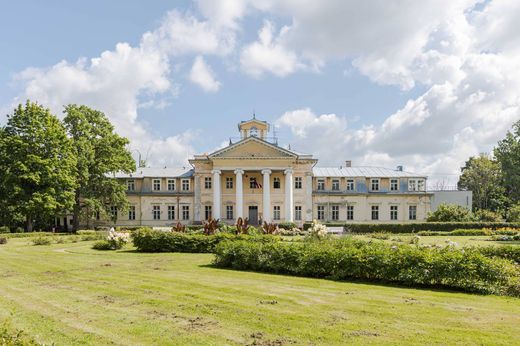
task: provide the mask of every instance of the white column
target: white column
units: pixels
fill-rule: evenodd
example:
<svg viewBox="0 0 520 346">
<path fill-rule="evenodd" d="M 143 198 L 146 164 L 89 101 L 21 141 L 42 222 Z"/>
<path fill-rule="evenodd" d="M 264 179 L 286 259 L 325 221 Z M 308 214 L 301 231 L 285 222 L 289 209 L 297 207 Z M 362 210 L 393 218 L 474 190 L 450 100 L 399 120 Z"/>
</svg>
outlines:
<svg viewBox="0 0 520 346">
<path fill-rule="evenodd" d="M 221 217 L 220 209 L 221 207 L 221 202 L 220 181 L 220 177 L 221 171 L 219 170 L 214 170 L 212 171 L 213 175 L 213 206 L 212 215 L 214 219 L 220 219 Z"/>
<path fill-rule="evenodd" d="M 263 169 L 261 173 L 263 174 L 263 221 L 265 221 L 269 223 L 271 222 L 271 217 L 270 212 L 271 208 L 270 193 L 270 178 L 271 170 L 267 169 Z"/>
<path fill-rule="evenodd" d="M 293 173 L 292 169 L 287 169 L 284 171 L 285 175 L 285 204 L 286 208 L 285 213 L 285 221 L 289 222 L 293 222 L 294 221 L 293 212 L 294 214 L 293 192 Z"/>
<path fill-rule="evenodd" d="M 313 203 L 312 196 L 313 180 L 312 182 L 313 177 L 311 172 L 307 172 L 306 175 L 306 181 L 305 202 L 305 216 L 304 220 L 308 222 L 312 221 L 313 219 L 312 214 L 313 216 Z"/>
<path fill-rule="evenodd" d="M 198 222 L 201 221 L 201 192 L 200 183 L 201 177 L 199 174 L 195 174 L 194 177 L 194 192 L 195 196 L 194 207 L 194 220 Z"/>
<path fill-rule="evenodd" d="M 243 218 L 243 177 L 244 171 L 241 169 L 236 169 L 234 172 L 236 176 L 236 218 Z"/>
</svg>

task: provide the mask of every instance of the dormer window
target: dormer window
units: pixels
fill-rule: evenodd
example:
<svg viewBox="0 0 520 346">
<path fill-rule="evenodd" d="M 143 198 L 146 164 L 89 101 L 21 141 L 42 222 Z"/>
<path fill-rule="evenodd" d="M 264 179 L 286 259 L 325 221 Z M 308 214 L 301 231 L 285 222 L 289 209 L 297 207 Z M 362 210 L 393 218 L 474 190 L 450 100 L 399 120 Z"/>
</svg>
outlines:
<svg viewBox="0 0 520 346">
<path fill-rule="evenodd" d="M 257 128 L 253 126 L 254 127 L 251 127 L 249 131 L 249 135 L 252 137 L 258 137 L 259 132 Z"/>
</svg>

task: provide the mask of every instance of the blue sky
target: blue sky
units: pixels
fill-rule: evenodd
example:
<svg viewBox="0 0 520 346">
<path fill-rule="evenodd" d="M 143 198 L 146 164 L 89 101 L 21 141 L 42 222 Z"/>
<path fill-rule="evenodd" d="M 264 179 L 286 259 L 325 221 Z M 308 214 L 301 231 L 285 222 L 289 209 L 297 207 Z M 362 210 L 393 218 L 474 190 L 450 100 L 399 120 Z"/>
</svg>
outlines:
<svg viewBox="0 0 520 346">
<path fill-rule="evenodd" d="M 518 78 L 507 70 L 497 70 L 497 65 L 513 66 L 518 57 L 518 43 L 515 37 L 517 5 L 514 1 L 453 1 L 448 5 L 426 0 L 422 5 L 409 1 L 374 2 L 329 0 L 320 2 L 238 0 L 230 1 L 96 1 L 82 2 L 22 1 L 0 3 L 0 110 L 8 113 L 13 105 L 27 97 L 39 101 L 58 113 L 62 104 L 85 103 L 105 111 L 120 132 L 131 139 L 133 148 L 151 152 L 150 163 L 156 165 L 179 165 L 192 154 L 218 148 L 228 137 L 237 135 L 236 124 L 253 114 L 276 125 L 281 142 L 316 155 L 322 165 L 339 165 L 347 158 L 361 165 L 392 166 L 403 164 L 411 169 L 453 182 L 453 176 L 468 156 L 489 150 L 519 116 L 515 98 L 505 92 L 517 86 Z M 507 85 L 497 83 L 508 75 Z M 502 22 L 501 29 L 496 28 L 497 17 Z M 478 113 L 477 109 L 486 109 L 486 116 Z M 124 47 L 115 48 L 117 43 L 126 43 Z M 484 129 L 491 123 L 494 129 Z"/>
</svg>

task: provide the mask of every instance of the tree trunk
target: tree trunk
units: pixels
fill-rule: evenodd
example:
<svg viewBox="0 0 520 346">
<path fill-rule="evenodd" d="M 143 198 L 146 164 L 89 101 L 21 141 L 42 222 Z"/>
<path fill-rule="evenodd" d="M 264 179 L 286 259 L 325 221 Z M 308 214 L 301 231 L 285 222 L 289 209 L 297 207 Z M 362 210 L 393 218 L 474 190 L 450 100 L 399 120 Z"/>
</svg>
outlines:
<svg viewBox="0 0 520 346">
<path fill-rule="evenodd" d="M 28 232 L 32 232 L 33 230 L 33 221 L 31 215 L 27 215 L 26 218 L 26 231 Z"/>
<path fill-rule="evenodd" d="M 80 194 L 78 189 L 76 192 L 75 199 L 75 203 L 73 209 L 73 229 L 72 227 L 73 232 L 77 232 L 79 230 L 80 224 L 80 214 L 81 210 L 80 199 Z"/>
</svg>

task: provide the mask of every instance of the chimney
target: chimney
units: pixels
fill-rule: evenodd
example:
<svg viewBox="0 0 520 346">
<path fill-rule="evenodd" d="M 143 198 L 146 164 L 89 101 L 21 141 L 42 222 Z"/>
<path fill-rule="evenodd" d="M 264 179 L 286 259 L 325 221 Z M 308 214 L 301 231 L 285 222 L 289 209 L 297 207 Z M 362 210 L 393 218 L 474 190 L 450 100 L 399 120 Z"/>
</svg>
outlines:
<svg viewBox="0 0 520 346">
<path fill-rule="evenodd" d="M 400 165 L 398 166 L 397 166 L 396 170 L 402 172 L 403 171 L 403 167 L 404 166 Z"/>
<path fill-rule="evenodd" d="M 345 167 L 352 167 L 352 161 L 350 160 L 346 160 L 345 163 Z"/>
</svg>

